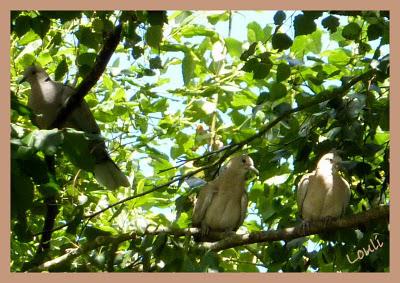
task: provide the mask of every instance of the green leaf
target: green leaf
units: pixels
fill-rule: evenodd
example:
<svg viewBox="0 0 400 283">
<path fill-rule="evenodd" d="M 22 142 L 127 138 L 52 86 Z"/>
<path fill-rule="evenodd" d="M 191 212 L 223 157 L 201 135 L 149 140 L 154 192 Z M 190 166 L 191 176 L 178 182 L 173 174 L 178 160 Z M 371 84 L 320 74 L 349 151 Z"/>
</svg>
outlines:
<svg viewBox="0 0 400 283">
<path fill-rule="evenodd" d="M 285 86 L 281 83 L 274 83 L 269 86 L 270 93 L 272 100 L 277 100 L 283 97 L 287 94 L 287 90 Z"/>
<path fill-rule="evenodd" d="M 114 87 L 114 83 L 112 79 L 107 75 L 105 75 L 107 74 L 103 75 L 103 84 L 106 88 L 107 90 L 112 91 L 113 91 Z"/>
<path fill-rule="evenodd" d="M 150 26 L 147 30 L 145 36 L 146 43 L 150 46 L 154 48 L 159 48 L 160 44 L 162 40 L 162 26 L 160 25 L 153 25 L 155 26 Z"/>
<path fill-rule="evenodd" d="M 95 32 L 102 32 L 104 28 L 104 24 L 102 20 L 98 18 L 94 19 L 92 23 L 92 27 Z"/>
<path fill-rule="evenodd" d="M 260 105 L 266 101 L 267 101 L 270 95 L 268 92 L 261 92 L 258 97 L 257 100 L 256 104 L 259 105 Z"/>
<path fill-rule="evenodd" d="M 233 57 L 240 57 L 243 51 L 242 50 L 242 42 L 239 41 L 233 38 L 226 38 L 225 41 L 228 53 Z"/>
<path fill-rule="evenodd" d="M 387 142 L 389 141 L 390 136 L 388 132 L 378 132 L 377 134 L 376 132 L 375 138 L 375 142 L 376 140 L 377 144 L 382 145 Z"/>
<path fill-rule="evenodd" d="M 185 55 L 182 61 L 182 72 L 184 84 L 187 86 L 190 82 L 190 81 L 193 77 L 195 68 L 195 64 L 193 56 L 191 52 L 185 52 Z"/>
<path fill-rule="evenodd" d="M 274 16 L 273 18 L 274 20 L 274 24 L 277 25 L 282 25 L 286 18 L 286 16 L 285 12 L 281 11 L 277 11 Z"/>
<path fill-rule="evenodd" d="M 278 49 L 278 51 L 281 51 L 287 49 L 291 47 L 293 43 L 292 39 L 286 34 L 284 33 L 277 33 L 273 35 L 272 40 L 272 45 L 274 49 Z"/>
<path fill-rule="evenodd" d="M 78 39 L 80 44 L 82 44 L 90 48 L 92 48 L 96 50 L 98 49 L 100 43 L 100 39 L 99 35 L 92 31 L 89 27 L 82 26 L 81 25 L 79 29 L 75 34 L 75 35 Z"/>
<path fill-rule="evenodd" d="M 55 71 L 55 81 L 60 81 L 68 71 L 68 67 L 65 57 L 57 66 L 57 67 Z"/>
<path fill-rule="evenodd" d="M 101 236 L 105 237 L 110 236 L 117 233 L 116 232 L 115 229 L 111 228 L 111 226 L 103 226 L 100 228 L 101 227 L 86 226 L 85 231 L 84 229 L 84 234 L 87 239 L 91 241 L 96 239 L 97 237 Z"/>
<path fill-rule="evenodd" d="M 365 162 L 357 162 L 357 163 L 354 169 L 354 173 L 358 176 L 361 177 L 366 176 L 370 174 L 372 169 L 371 165 Z"/>
<path fill-rule="evenodd" d="M 153 58 L 150 58 L 149 63 L 151 69 L 162 69 L 162 65 L 161 58 L 158 56 L 157 56 Z"/>
<path fill-rule="evenodd" d="M 23 172 L 19 166 L 12 160 L 11 165 L 11 207 L 12 215 L 15 216 L 21 213 L 24 213 L 32 207 L 33 203 L 34 189 L 33 184 L 30 178 L 25 174 Z"/>
<path fill-rule="evenodd" d="M 243 71 L 248 72 L 253 72 L 253 71 L 259 63 L 258 59 L 257 58 L 253 58 L 249 60 L 244 64 L 244 66 L 242 68 Z"/>
<path fill-rule="evenodd" d="M 258 42 L 253 42 L 255 43 L 252 43 L 246 51 L 244 51 L 240 57 L 240 60 L 245 61 L 251 56 L 255 53 L 255 50 Z"/>
<path fill-rule="evenodd" d="M 203 27 L 205 26 L 195 25 L 187 25 L 183 27 L 182 26 L 181 35 L 184 37 L 189 37 L 200 36 L 213 37 L 217 37 L 218 39 L 218 35 L 214 30 Z"/>
<path fill-rule="evenodd" d="M 285 64 L 286 63 L 282 63 L 278 65 L 277 70 L 276 78 L 277 82 L 280 82 L 285 80 L 290 77 L 291 70 L 289 65 Z"/>
<path fill-rule="evenodd" d="M 301 35 L 305 35 L 313 33 L 315 30 L 316 32 L 316 25 L 313 18 L 305 15 L 297 15 L 294 20 L 293 24 L 294 24 L 295 33 L 295 37 Z"/>
<path fill-rule="evenodd" d="M 93 171 L 95 164 L 95 159 L 91 151 L 92 146 L 96 143 L 94 140 L 90 140 L 87 134 L 83 132 L 78 131 L 71 129 L 64 129 L 64 142 L 62 146 L 66 155 L 67 155 L 69 160 L 76 166 L 87 171 Z"/>
<path fill-rule="evenodd" d="M 60 190 L 58 183 L 53 182 L 55 181 L 50 181 L 50 182 L 43 184 L 42 183 L 39 187 L 39 191 L 42 195 L 42 196 L 46 198 L 53 197 L 57 197 L 59 193 L 59 188 Z"/>
<path fill-rule="evenodd" d="M 284 103 L 281 103 L 274 107 L 273 110 L 274 113 L 279 116 L 284 114 L 288 112 L 292 109 L 290 104 L 286 102 L 282 102 Z"/>
<path fill-rule="evenodd" d="M 83 66 L 85 65 L 90 68 L 91 67 L 93 66 L 95 61 L 97 57 L 97 54 L 95 53 L 81 53 L 77 58 L 77 65 L 79 66 Z"/>
<path fill-rule="evenodd" d="M 383 28 L 381 24 L 371 24 L 373 25 L 369 25 L 367 31 L 368 38 L 370 41 L 375 40 L 382 36 L 383 36 Z"/>
<path fill-rule="evenodd" d="M 168 239 L 167 234 L 159 234 L 156 238 L 152 245 L 153 247 L 153 256 L 155 257 L 159 257 L 162 251 L 166 244 Z"/>
<path fill-rule="evenodd" d="M 19 40 L 19 44 L 22 45 L 28 45 L 29 43 L 33 44 L 40 40 L 40 38 L 35 32 L 30 30 Z M 31 54 L 28 55 L 32 56 Z M 29 54 L 24 54 L 27 55 Z"/>
<path fill-rule="evenodd" d="M 263 79 L 269 75 L 272 65 L 263 63 L 262 62 L 257 64 L 256 64 L 253 69 L 253 78 L 256 79 Z"/>
<path fill-rule="evenodd" d="M 189 11 L 177 11 L 170 16 L 175 19 L 175 23 L 179 24 L 181 23 L 193 14 L 193 12 Z"/>
<path fill-rule="evenodd" d="M 227 21 L 229 18 L 229 12 L 225 12 L 217 14 L 207 16 L 207 21 L 213 25 L 214 25 L 221 21 Z"/>
<path fill-rule="evenodd" d="M 44 152 L 47 155 L 52 155 L 56 153 L 58 148 L 62 143 L 63 139 L 62 132 L 57 129 L 50 130 L 38 130 L 31 133 L 26 136 L 21 141 L 28 146 L 36 149 L 36 150 Z"/>
<path fill-rule="evenodd" d="M 24 35 L 30 30 L 31 26 L 31 17 L 23 15 L 18 17 L 15 22 L 14 31 L 17 35 L 18 37 L 22 37 Z"/>
<path fill-rule="evenodd" d="M 53 61 L 53 60 L 49 52 L 48 51 L 45 51 L 41 52 L 37 59 L 37 63 L 38 63 L 42 66 L 46 66 L 48 64 Z"/>
<path fill-rule="evenodd" d="M 32 19 L 31 20 L 31 27 L 34 32 L 42 38 L 46 35 L 50 28 L 50 21 L 48 18 L 41 16 L 39 16 Z"/>
<path fill-rule="evenodd" d="M 60 20 L 60 21 L 62 24 L 66 22 L 70 21 L 74 19 L 80 18 L 82 14 L 82 12 L 76 11 L 52 11 L 47 10 L 45 11 L 40 11 L 40 14 L 50 19 L 55 19 Z"/>
<path fill-rule="evenodd" d="M 33 235 L 31 231 L 30 231 L 26 221 L 19 219 L 18 218 L 18 222 L 12 227 L 12 231 L 14 235 L 14 232 L 20 242 L 25 243 L 31 242 L 33 239 Z"/>
<path fill-rule="evenodd" d="M 152 26 L 161 26 L 165 23 L 168 23 L 168 20 L 166 11 L 148 11 L 147 20 Z"/>
<path fill-rule="evenodd" d="M 232 107 L 237 108 L 245 108 L 246 106 L 250 106 L 254 105 L 255 101 L 255 97 L 252 97 L 245 93 L 235 93 L 233 96 L 231 103 Z"/>
<path fill-rule="evenodd" d="M 314 20 L 320 17 L 321 15 L 322 17 L 323 12 L 321 11 L 314 11 L 304 10 L 302 11 L 305 16 L 310 18 Z"/>
<path fill-rule="evenodd" d="M 269 40 L 271 37 L 273 28 L 274 28 L 272 24 L 267 24 L 264 28 L 263 30 L 266 40 Z"/>
<path fill-rule="evenodd" d="M 342 36 L 346 39 L 351 40 L 355 40 L 359 38 L 361 31 L 361 27 L 356 23 L 352 22 L 345 26 L 342 31 Z"/>
<path fill-rule="evenodd" d="M 76 235 L 77 230 L 83 218 L 84 212 L 84 210 L 82 206 L 79 206 L 75 208 L 76 211 L 73 220 L 69 222 L 69 224 L 66 230 L 67 233 L 72 235 Z"/>
<path fill-rule="evenodd" d="M 381 41 L 381 43 L 379 44 L 384 45 L 389 44 L 390 35 L 389 28 L 389 24 L 385 24 L 383 34 Z"/>
<path fill-rule="evenodd" d="M 254 22 L 250 22 L 247 26 L 247 35 L 248 41 L 252 43 L 257 41 L 261 41 L 262 42 L 266 40 L 264 32 L 261 27 L 257 22 L 253 21 Z"/>
<path fill-rule="evenodd" d="M 318 30 L 316 31 L 310 35 L 306 35 L 298 36 L 296 37 L 291 48 L 291 52 L 295 55 L 295 57 L 299 59 L 303 58 L 304 55 L 310 52 L 315 53 L 313 54 L 318 54 L 321 52 L 322 44 L 322 31 Z"/>
<path fill-rule="evenodd" d="M 138 46 L 134 46 L 132 49 L 131 54 L 132 55 L 134 59 L 138 59 L 139 58 L 143 55 L 144 51 L 144 49 Z"/>
<path fill-rule="evenodd" d="M 340 25 L 339 18 L 338 18 L 334 16 L 330 15 L 322 20 L 322 26 L 328 30 L 332 33 L 337 31 L 337 29 L 339 26 Z"/>
<path fill-rule="evenodd" d="M 26 174 L 31 177 L 33 181 L 37 184 L 43 184 L 49 182 L 48 168 L 47 164 L 40 158 L 35 154 L 32 154 L 28 157 L 26 157 L 22 159 L 18 160 L 18 165 L 19 163 L 20 167 L 24 169 L 25 174 Z"/>
<path fill-rule="evenodd" d="M 154 76 L 156 74 L 153 70 L 146 68 L 143 70 L 143 75 L 146 76 Z"/>
<path fill-rule="evenodd" d="M 23 58 L 17 63 L 19 63 L 25 68 L 32 65 L 36 60 L 36 57 L 31 54 L 25 54 L 21 57 Z"/>
<path fill-rule="evenodd" d="M 351 53 L 347 49 L 341 48 L 333 50 L 326 51 L 321 55 L 328 55 L 328 62 L 340 68 L 344 66 L 348 65 L 350 58 Z"/>
<path fill-rule="evenodd" d="M 23 105 L 13 93 L 11 96 L 11 109 L 17 111 L 20 116 L 26 116 L 30 117 L 32 114 L 32 113 L 31 109 L 24 104 Z"/>
</svg>

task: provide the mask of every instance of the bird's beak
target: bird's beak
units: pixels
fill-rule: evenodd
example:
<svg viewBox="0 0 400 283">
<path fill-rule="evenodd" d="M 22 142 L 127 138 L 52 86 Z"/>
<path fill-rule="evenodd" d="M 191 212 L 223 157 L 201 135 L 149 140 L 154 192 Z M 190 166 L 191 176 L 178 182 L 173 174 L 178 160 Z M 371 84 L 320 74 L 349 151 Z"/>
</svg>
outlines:
<svg viewBox="0 0 400 283">
<path fill-rule="evenodd" d="M 249 169 L 250 170 L 254 172 L 258 175 L 259 175 L 259 171 L 253 166 L 250 166 Z"/>
</svg>

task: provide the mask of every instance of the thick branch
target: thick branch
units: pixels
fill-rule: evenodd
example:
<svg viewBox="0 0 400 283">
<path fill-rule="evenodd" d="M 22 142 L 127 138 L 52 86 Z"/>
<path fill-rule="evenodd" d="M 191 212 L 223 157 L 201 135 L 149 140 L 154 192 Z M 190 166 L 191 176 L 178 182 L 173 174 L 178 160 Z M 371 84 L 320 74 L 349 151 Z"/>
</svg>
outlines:
<svg viewBox="0 0 400 283">
<path fill-rule="evenodd" d="M 235 235 L 225 238 L 225 233 L 210 233 L 211 237 L 222 240 L 212 243 L 203 243 L 198 248 L 218 251 L 239 246 L 255 243 L 279 241 L 284 240 L 286 241 L 305 236 L 327 232 L 345 228 L 355 228 L 361 225 L 369 223 L 375 220 L 389 221 L 389 206 L 380 206 L 361 213 L 355 214 L 330 222 L 328 227 L 323 221 L 310 223 L 309 229 L 304 230 L 301 225 L 293 227 L 277 230 L 260 231 L 242 235 Z M 43 271 L 56 268 L 90 251 L 102 246 L 106 246 L 112 244 L 117 244 L 129 240 L 134 239 L 138 236 L 163 234 L 172 235 L 176 237 L 195 235 L 201 231 L 196 228 L 178 229 L 166 228 L 148 228 L 143 234 L 136 231 L 129 233 L 116 236 L 104 237 L 105 236 L 97 237 L 95 241 L 90 242 L 63 255 L 57 258 L 44 263 L 30 271 Z"/>
<path fill-rule="evenodd" d="M 97 82 L 103 73 L 109 61 L 120 41 L 122 29 L 122 24 L 119 24 L 115 29 L 109 36 L 105 41 L 102 49 L 97 57 L 93 67 L 87 76 L 83 80 L 76 89 L 75 94 L 71 96 L 59 111 L 56 118 L 50 126 L 50 129 L 54 128 L 58 128 L 66 121 L 68 117 L 78 105 L 82 102 L 84 97 Z"/>
</svg>

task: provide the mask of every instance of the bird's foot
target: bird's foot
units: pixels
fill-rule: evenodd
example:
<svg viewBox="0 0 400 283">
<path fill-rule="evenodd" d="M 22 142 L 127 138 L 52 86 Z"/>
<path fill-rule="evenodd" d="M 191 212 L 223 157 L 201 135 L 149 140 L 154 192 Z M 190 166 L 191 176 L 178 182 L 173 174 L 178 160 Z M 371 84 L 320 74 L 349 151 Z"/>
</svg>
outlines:
<svg viewBox="0 0 400 283">
<path fill-rule="evenodd" d="M 303 233 L 303 234 L 307 234 L 308 233 L 310 228 L 310 224 L 311 222 L 307 220 L 303 220 L 301 224 L 300 228 Z"/>
<path fill-rule="evenodd" d="M 201 228 L 201 237 L 203 238 L 208 235 L 210 230 L 208 226 L 206 225 L 202 225 Z"/>
<path fill-rule="evenodd" d="M 322 219 L 324 227 L 325 228 L 329 227 L 328 226 L 328 224 L 337 219 L 337 217 L 327 216 Z"/>
</svg>

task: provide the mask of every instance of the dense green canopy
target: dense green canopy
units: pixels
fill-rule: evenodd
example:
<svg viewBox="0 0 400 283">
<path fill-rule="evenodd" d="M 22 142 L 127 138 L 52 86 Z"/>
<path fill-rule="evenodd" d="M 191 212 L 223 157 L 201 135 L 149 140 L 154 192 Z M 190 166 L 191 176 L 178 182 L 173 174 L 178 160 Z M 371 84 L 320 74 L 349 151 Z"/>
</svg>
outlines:
<svg viewBox="0 0 400 283">
<path fill-rule="evenodd" d="M 388 210 L 376 208 L 389 205 L 389 13 L 384 11 L 273 11 L 263 11 L 265 22 L 247 20 L 247 39 L 235 37 L 235 25 L 243 24 L 247 12 L 235 11 L 218 12 L 104 11 L 93 12 L 43 11 L 23 11 L 11 13 L 11 270 L 95 271 L 220 271 L 267 272 L 284 271 L 389 271 Z M 85 150 L 87 142 L 98 137 L 70 129 L 39 130 L 31 121 L 32 112 L 26 107 L 30 89 L 28 84 L 18 84 L 24 68 L 32 64 L 39 64 L 46 69 L 52 79 L 78 87 L 77 96 L 84 98 L 91 108 L 114 161 L 129 177 L 133 187 L 109 191 L 98 185 L 91 171 L 93 165 Z M 190 235 L 197 230 L 182 230 L 190 227 L 193 204 L 199 186 L 193 185 L 194 177 L 210 181 L 220 165 L 232 155 L 239 152 L 248 152 L 261 175 L 248 181 L 249 206 L 247 219 L 237 233 L 253 233 L 252 242 L 237 238 L 211 244 L 196 244 Z M 345 162 L 344 176 L 351 185 L 351 200 L 347 213 L 352 220 L 334 223 L 331 230 L 322 225 L 311 228 L 312 235 L 306 235 L 296 228 L 294 232 L 281 229 L 294 227 L 300 223 L 296 201 L 296 185 L 302 175 L 313 170 L 320 156 L 332 149 L 338 149 Z M 82 82 L 93 86 L 89 92 L 83 90 Z M 40 243 L 42 236 L 51 238 L 49 243 Z M 43 232 L 44 227 L 54 227 L 53 233 Z M 278 230 L 276 235 L 259 232 Z M 102 65 L 108 64 L 103 73 Z"/>
</svg>

